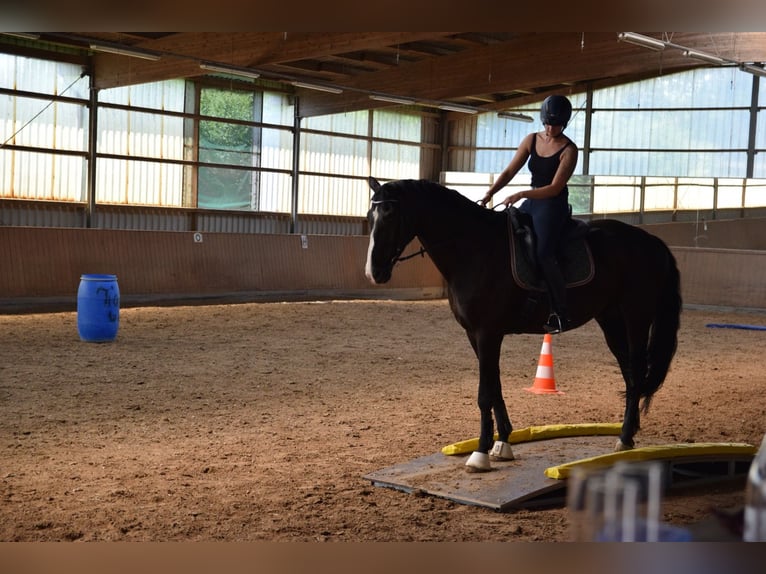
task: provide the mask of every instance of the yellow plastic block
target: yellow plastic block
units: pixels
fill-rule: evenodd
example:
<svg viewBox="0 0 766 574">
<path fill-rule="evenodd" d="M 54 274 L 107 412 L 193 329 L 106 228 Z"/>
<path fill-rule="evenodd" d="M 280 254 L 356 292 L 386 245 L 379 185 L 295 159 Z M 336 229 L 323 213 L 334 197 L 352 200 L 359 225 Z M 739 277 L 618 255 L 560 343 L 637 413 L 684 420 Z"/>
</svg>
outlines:
<svg viewBox="0 0 766 574">
<path fill-rule="evenodd" d="M 611 435 L 619 435 L 621 428 L 621 423 L 580 423 L 576 424 L 565 424 L 534 426 L 512 431 L 509 440 L 510 445 L 526 442 L 556 438 L 578 436 Z M 471 453 L 478 448 L 479 438 L 474 438 L 448 445 L 442 448 L 441 452 L 446 455 L 454 455 Z M 493 440 L 499 440 L 496 432 Z"/>
<path fill-rule="evenodd" d="M 573 468 L 580 466 L 609 466 L 619 461 L 640 461 L 682 458 L 692 456 L 735 455 L 754 455 L 758 451 L 756 446 L 744 443 L 682 443 L 675 444 L 652 446 L 638 448 L 596 456 L 567 463 L 546 469 L 545 474 L 548 478 L 559 479 L 567 479 Z"/>
</svg>

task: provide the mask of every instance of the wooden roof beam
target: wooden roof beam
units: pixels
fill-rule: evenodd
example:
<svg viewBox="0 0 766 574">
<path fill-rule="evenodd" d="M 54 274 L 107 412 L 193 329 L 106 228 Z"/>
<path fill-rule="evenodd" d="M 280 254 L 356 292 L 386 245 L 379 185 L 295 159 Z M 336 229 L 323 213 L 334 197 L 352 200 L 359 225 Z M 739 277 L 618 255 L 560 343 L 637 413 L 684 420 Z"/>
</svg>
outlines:
<svg viewBox="0 0 766 574">
<path fill-rule="evenodd" d="M 386 32 L 296 33 L 292 32 L 228 33 L 193 32 L 176 34 L 158 39 L 135 43 L 132 47 L 171 54 L 156 62 L 142 62 L 138 64 L 129 57 L 100 54 L 95 57 L 95 84 L 97 88 L 105 88 L 198 75 L 202 73 L 198 65 L 200 60 L 245 67 L 253 67 L 331 55 L 335 53 L 375 49 L 381 47 L 452 35 L 456 32 Z"/>
<path fill-rule="evenodd" d="M 618 41 L 616 32 L 604 33 L 565 33 L 546 35 L 545 41 L 532 43 L 529 36 L 465 51 L 461 53 L 402 65 L 396 68 L 358 76 L 352 84 L 355 88 L 381 91 L 399 96 L 435 100 L 453 100 L 479 94 L 506 93 L 521 90 L 537 93 L 552 86 L 572 85 L 571 92 L 582 91 L 581 85 L 596 78 L 616 78 L 616 83 L 624 83 L 639 75 L 659 75 L 700 66 L 699 61 L 683 56 L 682 50 L 671 48 L 658 52 Z M 678 33 L 673 36 L 673 42 L 686 47 L 706 50 L 721 56 L 740 61 L 762 61 L 766 59 L 766 33 L 729 34 L 704 34 Z M 301 101 L 301 115 L 317 115 L 366 108 L 365 98 L 348 92 L 341 97 L 328 97 L 324 94 L 308 94 Z M 507 102 L 482 106 L 487 111 L 507 107 Z M 559 92 L 569 93 L 566 87 Z"/>
</svg>

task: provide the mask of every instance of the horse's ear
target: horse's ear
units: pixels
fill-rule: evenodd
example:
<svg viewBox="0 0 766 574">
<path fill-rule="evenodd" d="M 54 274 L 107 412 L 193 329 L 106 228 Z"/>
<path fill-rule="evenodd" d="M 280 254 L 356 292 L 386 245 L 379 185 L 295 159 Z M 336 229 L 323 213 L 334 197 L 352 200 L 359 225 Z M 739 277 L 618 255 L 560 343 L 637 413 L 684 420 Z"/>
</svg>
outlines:
<svg viewBox="0 0 766 574">
<path fill-rule="evenodd" d="M 376 193 L 381 186 L 380 184 L 374 177 L 370 176 L 368 179 L 368 183 L 371 189 Z"/>
</svg>

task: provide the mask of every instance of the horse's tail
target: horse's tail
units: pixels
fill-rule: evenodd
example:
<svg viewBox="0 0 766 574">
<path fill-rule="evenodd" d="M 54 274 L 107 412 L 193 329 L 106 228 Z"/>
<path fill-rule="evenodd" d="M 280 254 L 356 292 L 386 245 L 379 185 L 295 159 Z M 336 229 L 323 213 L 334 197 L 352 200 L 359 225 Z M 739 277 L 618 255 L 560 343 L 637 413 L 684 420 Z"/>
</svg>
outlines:
<svg viewBox="0 0 766 574">
<path fill-rule="evenodd" d="M 668 372 L 677 347 L 677 333 L 680 326 L 680 316 L 682 309 L 682 300 L 680 288 L 680 275 L 675 258 L 670 250 L 663 244 L 663 248 L 666 253 L 665 274 L 661 285 L 650 334 L 647 351 L 648 363 L 647 374 L 641 394 L 643 401 L 641 409 L 644 414 L 648 411 L 652 396 L 662 385 Z"/>
</svg>

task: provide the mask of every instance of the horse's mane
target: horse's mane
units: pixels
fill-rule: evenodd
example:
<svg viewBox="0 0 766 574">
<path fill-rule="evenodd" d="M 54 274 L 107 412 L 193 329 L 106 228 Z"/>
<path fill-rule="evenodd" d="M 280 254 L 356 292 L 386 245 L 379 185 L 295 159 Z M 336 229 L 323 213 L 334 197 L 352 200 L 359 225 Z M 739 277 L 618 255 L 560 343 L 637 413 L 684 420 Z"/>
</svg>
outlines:
<svg viewBox="0 0 766 574">
<path fill-rule="evenodd" d="M 470 215 L 475 217 L 486 218 L 496 217 L 499 213 L 484 207 L 466 197 L 454 189 L 448 188 L 436 182 L 424 179 L 419 180 L 409 179 L 396 182 L 403 190 L 421 194 L 428 194 L 428 199 L 431 203 L 434 209 L 450 209 L 458 211 L 467 216 Z"/>
</svg>

